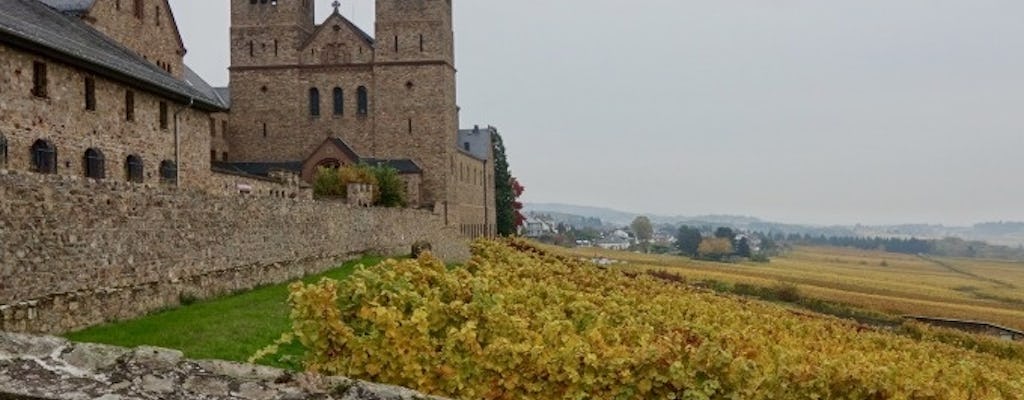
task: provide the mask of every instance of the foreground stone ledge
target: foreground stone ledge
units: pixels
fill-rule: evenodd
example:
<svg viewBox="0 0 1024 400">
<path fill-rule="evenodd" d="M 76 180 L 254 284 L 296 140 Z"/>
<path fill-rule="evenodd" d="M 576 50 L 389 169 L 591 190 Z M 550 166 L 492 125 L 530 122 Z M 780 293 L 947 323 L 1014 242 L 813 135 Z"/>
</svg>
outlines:
<svg viewBox="0 0 1024 400">
<path fill-rule="evenodd" d="M 96 344 L 73 343 L 61 338 L 17 334 L 0 332 L 0 400 L 74 400 L 187 399 L 298 400 L 302 399 L 373 400 L 444 400 L 398 387 L 363 382 L 341 377 L 325 377 L 306 374 L 297 374 L 273 368 L 222 361 L 198 361 L 184 359 L 180 351 L 148 347 L 132 349 Z"/>
</svg>

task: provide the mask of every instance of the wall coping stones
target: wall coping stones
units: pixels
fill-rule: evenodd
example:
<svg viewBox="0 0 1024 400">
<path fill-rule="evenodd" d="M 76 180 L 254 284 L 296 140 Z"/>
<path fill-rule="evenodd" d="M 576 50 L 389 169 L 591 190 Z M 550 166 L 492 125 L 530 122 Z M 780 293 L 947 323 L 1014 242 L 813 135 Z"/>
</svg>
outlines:
<svg viewBox="0 0 1024 400">
<path fill-rule="evenodd" d="M 302 373 L 294 373 L 269 367 L 211 360 L 186 360 L 179 351 L 148 347 L 132 349 L 98 344 L 73 343 L 61 338 L 46 336 L 34 336 L 0 332 L 0 399 L 91 400 L 167 399 L 250 400 L 320 399 L 327 400 L 445 400 L 399 387 L 371 383 L 340 377 L 327 377 Z"/>
</svg>

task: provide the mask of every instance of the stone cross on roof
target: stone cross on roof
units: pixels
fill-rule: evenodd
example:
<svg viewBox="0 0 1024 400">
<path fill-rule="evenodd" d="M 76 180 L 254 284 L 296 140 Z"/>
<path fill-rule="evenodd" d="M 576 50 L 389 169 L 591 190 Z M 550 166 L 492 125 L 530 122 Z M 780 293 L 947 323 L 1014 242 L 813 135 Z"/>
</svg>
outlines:
<svg viewBox="0 0 1024 400">
<path fill-rule="evenodd" d="M 334 9 L 335 13 L 339 12 L 339 9 L 341 5 L 340 1 L 336 0 L 331 4 Z"/>
</svg>

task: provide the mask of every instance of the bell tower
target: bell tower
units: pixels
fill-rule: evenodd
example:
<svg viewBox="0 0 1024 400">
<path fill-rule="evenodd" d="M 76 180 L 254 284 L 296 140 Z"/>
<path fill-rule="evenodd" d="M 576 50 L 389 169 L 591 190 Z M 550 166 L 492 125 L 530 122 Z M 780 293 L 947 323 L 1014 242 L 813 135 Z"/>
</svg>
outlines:
<svg viewBox="0 0 1024 400">
<path fill-rule="evenodd" d="M 376 24 L 377 62 L 402 61 L 415 61 L 438 60 L 454 65 L 454 37 L 452 21 L 452 7 L 451 0 L 376 0 Z"/>
<path fill-rule="evenodd" d="M 231 0 L 231 67 L 256 66 L 294 63 L 297 61 L 299 48 L 315 29 L 315 8 L 312 0 Z"/>
<path fill-rule="evenodd" d="M 446 204 L 455 202 L 451 169 L 457 140 L 458 114 L 456 99 L 456 72 L 454 64 L 454 41 L 451 0 L 376 0 L 376 34 L 374 60 L 376 138 L 375 153 L 388 158 L 410 158 L 423 168 L 422 204 Z"/>
</svg>

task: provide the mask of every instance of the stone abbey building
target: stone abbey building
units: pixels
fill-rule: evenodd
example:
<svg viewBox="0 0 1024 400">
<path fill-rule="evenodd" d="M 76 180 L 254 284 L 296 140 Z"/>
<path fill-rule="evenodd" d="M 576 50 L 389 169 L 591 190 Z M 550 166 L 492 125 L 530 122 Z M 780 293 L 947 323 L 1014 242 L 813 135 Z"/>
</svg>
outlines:
<svg viewBox="0 0 1024 400">
<path fill-rule="evenodd" d="M 412 207 L 429 209 L 467 236 L 493 235 L 495 221 L 491 128 L 459 129 L 451 0 L 376 0 L 376 39 L 338 13 L 338 2 L 325 22 L 315 21 L 315 0 L 231 0 L 230 87 L 212 88 L 184 64 L 185 47 L 167 0 L 4 0 L 0 15 L 0 168 L 145 184 L 172 184 L 214 192 L 294 196 L 299 186 L 281 177 L 296 176 L 310 183 L 318 167 L 336 167 L 360 163 L 389 165 L 400 171 Z"/>
</svg>

